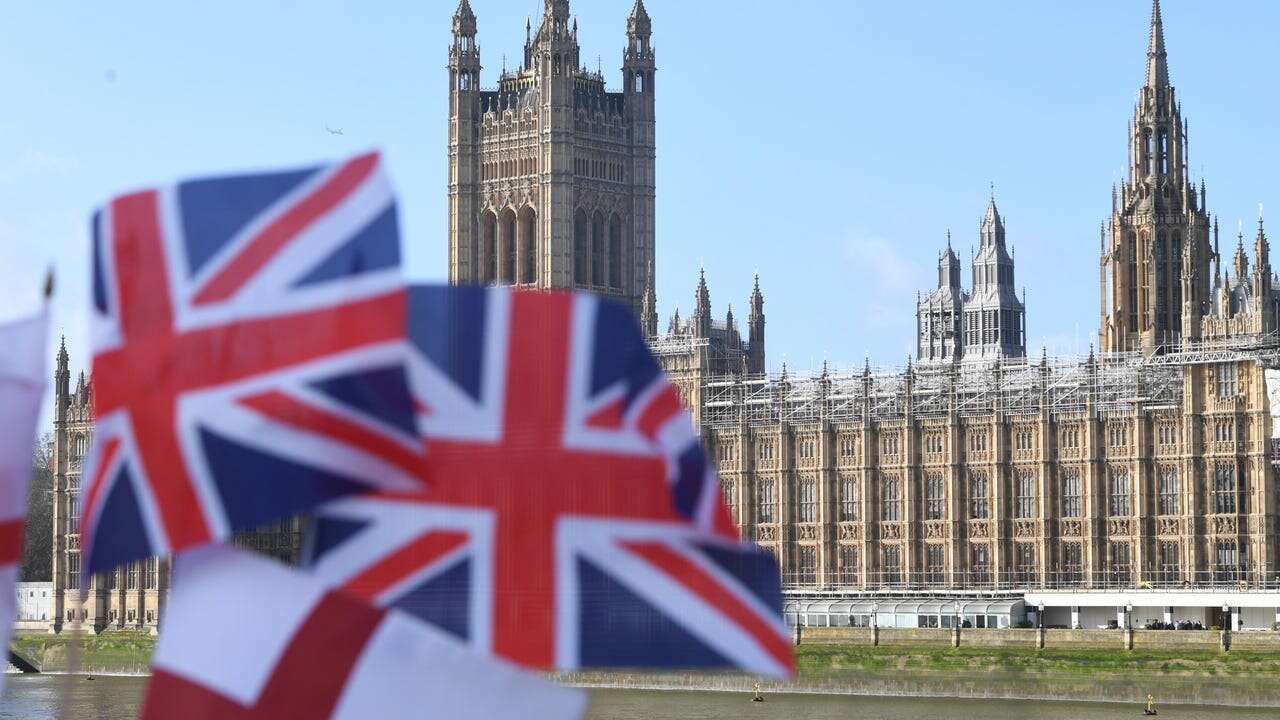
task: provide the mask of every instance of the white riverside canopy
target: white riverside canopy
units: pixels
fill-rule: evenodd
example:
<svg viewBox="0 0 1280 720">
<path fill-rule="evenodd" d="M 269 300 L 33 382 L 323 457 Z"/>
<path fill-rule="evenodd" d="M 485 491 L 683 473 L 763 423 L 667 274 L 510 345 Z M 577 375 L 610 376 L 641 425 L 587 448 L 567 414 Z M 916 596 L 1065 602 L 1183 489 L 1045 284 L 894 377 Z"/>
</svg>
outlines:
<svg viewBox="0 0 1280 720">
<path fill-rule="evenodd" d="M 956 617 L 969 621 L 972 627 L 1007 627 L 1023 618 L 1025 607 L 1022 598 L 839 598 L 808 599 L 792 597 L 784 602 L 784 611 L 788 624 L 810 627 L 866 627 L 871 625 L 874 616 L 876 625 L 886 628 L 951 627 Z"/>
</svg>

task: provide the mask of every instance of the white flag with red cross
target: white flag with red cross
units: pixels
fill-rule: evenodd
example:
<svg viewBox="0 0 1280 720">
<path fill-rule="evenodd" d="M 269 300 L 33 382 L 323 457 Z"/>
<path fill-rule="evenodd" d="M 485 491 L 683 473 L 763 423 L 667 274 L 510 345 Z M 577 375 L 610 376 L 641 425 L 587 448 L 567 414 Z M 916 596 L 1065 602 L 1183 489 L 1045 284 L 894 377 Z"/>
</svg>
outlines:
<svg viewBox="0 0 1280 720">
<path fill-rule="evenodd" d="M 503 661 L 482 657 L 433 627 L 401 611 L 379 609 L 352 595 L 328 589 L 320 580 L 254 554 L 216 544 L 186 551 L 175 559 L 174 582 L 152 668 L 152 675 L 141 717 L 145 720 L 180 717 L 185 720 L 356 719 L 398 720 L 411 718 L 572 720 L 584 714 L 587 696 L 582 691 L 560 687 Z"/>
<path fill-rule="evenodd" d="M 36 316 L 0 325 L 0 638 L 6 648 L 16 615 L 16 584 L 21 562 L 28 487 L 32 471 L 33 446 L 36 441 L 38 415 L 46 386 L 45 357 L 48 319 L 45 311 Z M 0 675 L 1 689 L 4 675 Z"/>
</svg>

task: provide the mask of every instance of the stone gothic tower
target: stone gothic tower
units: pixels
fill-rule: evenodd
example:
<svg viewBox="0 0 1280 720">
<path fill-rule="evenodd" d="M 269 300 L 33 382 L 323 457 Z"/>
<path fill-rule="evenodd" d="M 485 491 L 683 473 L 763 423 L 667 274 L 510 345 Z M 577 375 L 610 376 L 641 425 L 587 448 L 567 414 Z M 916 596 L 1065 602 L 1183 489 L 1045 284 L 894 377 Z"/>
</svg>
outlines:
<svg viewBox="0 0 1280 720">
<path fill-rule="evenodd" d="M 917 358 L 922 362 L 959 360 L 962 354 L 962 329 L 963 307 L 967 297 L 962 288 L 960 263 L 952 248 L 948 231 L 946 249 L 939 255 L 938 268 L 938 287 L 923 299 L 918 301 L 917 316 L 918 348 Z"/>
<path fill-rule="evenodd" d="M 1004 220 L 999 213 L 993 193 L 980 226 L 980 247 L 973 260 L 971 292 L 965 292 L 961 285 L 961 264 L 951 248 L 950 233 L 938 264 L 938 287 L 917 302 L 917 356 L 921 362 L 1012 359 L 1025 357 L 1025 305 L 1017 296 L 1014 283 L 1014 262 L 1007 249 Z"/>
<path fill-rule="evenodd" d="M 1201 333 L 1201 318 L 1208 309 L 1210 285 L 1210 261 L 1214 256 L 1209 243 L 1210 222 L 1205 206 L 1203 182 L 1198 195 L 1188 176 L 1188 128 L 1170 82 L 1159 1 L 1153 0 L 1145 83 L 1140 91 L 1129 131 L 1128 176 L 1117 192 L 1113 190 L 1111 219 L 1102 232 L 1100 344 L 1104 352 L 1140 351 L 1146 354 L 1161 352 L 1185 339 L 1198 339 Z"/>
<path fill-rule="evenodd" d="M 972 290 L 965 306 L 964 329 L 964 359 L 1025 358 L 1025 306 L 1017 296 L 1014 274 L 1014 262 L 1007 249 L 1005 222 L 999 213 L 993 192 L 980 227 L 980 247 L 972 268 L 973 280 Z"/>
<path fill-rule="evenodd" d="M 454 17 L 449 63 L 449 278 L 453 283 L 499 283 L 542 288 L 581 288 L 619 299 L 640 314 L 646 293 L 654 284 L 655 154 L 654 52 L 651 43 L 652 23 L 641 0 L 637 0 L 628 19 L 622 71 L 624 86 L 621 92 L 606 91 L 603 74 L 582 67 L 576 26 L 568 0 L 545 0 L 544 14 L 536 29 L 527 21 L 523 63 L 518 69 L 501 72 L 496 89 L 480 89 L 480 50 L 476 42 L 477 22 L 467 0 L 461 0 Z"/>
</svg>

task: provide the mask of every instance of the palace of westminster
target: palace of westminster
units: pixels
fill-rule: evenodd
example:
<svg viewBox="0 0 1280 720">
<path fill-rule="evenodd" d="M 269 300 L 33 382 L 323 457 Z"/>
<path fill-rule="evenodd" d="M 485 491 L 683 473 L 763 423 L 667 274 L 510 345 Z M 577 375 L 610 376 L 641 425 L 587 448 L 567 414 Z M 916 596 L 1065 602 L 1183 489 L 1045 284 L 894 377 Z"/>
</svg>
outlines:
<svg viewBox="0 0 1280 720">
<path fill-rule="evenodd" d="M 705 279 L 699 277 L 691 315 L 675 314 L 660 334 L 655 299 L 655 64 L 651 18 L 638 0 L 627 18 L 621 92 L 607 91 L 602 74 L 583 69 L 569 0 L 547 0 L 540 23 L 528 23 L 522 64 L 500 75 L 496 88 L 481 88 L 477 20 L 467 0 L 459 0 L 448 59 L 448 280 L 590 290 L 630 304 L 661 363 L 679 388 L 718 467 L 726 499 L 744 534 L 776 554 L 791 594 L 901 597 L 1043 589 L 1184 588 L 1218 587 L 1275 589 L 1280 580 L 1280 494 L 1272 461 L 1268 372 L 1280 366 L 1279 307 L 1263 224 L 1224 263 L 1204 187 L 1188 178 L 1188 130 L 1169 75 L 1159 1 L 1153 3 L 1145 72 L 1128 129 L 1128 177 L 1112 191 L 1110 214 L 1100 228 L 1100 350 L 1082 358 L 1027 357 L 1024 304 L 1014 291 L 1014 263 L 994 195 L 985 210 L 968 289 L 949 239 L 938 259 L 938 286 L 917 301 L 917 362 L 892 370 L 859 369 L 802 375 L 766 372 L 764 299 L 757 278 L 743 333 L 731 310 L 716 318 Z M 75 511 L 80 459 L 91 431 L 91 384 L 83 377 L 71 388 L 65 349 L 56 360 L 55 629 L 72 619 L 104 628 L 154 627 L 168 580 L 165 561 L 141 563 L 95 579 L 82 602 L 74 578 L 79 569 Z M 245 542 L 287 558 L 297 541 L 289 532 L 262 532 Z"/>
</svg>

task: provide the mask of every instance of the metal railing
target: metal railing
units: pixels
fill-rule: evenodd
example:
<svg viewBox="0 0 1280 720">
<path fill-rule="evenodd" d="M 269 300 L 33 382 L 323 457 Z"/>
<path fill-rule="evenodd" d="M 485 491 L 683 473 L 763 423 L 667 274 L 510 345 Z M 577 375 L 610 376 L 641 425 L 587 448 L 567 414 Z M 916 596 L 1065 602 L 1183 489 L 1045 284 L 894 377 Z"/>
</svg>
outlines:
<svg viewBox="0 0 1280 720">
<path fill-rule="evenodd" d="M 1280 570 L 1230 569 L 1162 573 L 1158 571 L 1140 572 L 1114 569 L 1087 572 L 1082 570 L 1062 570 L 1043 573 L 1009 570 L 996 572 L 968 571 L 947 574 L 927 571 L 910 573 L 868 572 L 864 581 L 855 573 L 820 581 L 816 574 L 802 571 L 789 571 L 782 574 L 784 590 L 790 592 L 844 593 L 849 592 L 927 593 L 960 591 L 977 592 L 1025 592 L 1045 590 L 1097 591 L 1138 590 L 1244 592 L 1280 590 Z"/>
</svg>

